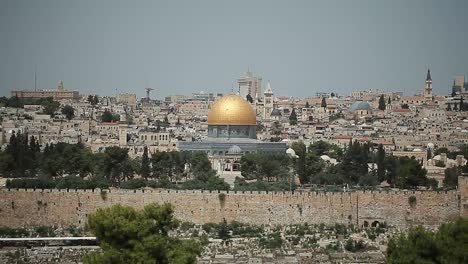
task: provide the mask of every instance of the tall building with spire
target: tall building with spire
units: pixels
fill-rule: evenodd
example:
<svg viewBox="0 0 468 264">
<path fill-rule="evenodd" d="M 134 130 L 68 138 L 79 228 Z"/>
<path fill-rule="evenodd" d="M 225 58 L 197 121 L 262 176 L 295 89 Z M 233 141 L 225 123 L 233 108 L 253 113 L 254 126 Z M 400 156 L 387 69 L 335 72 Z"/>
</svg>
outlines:
<svg viewBox="0 0 468 264">
<path fill-rule="evenodd" d="M 274 106 L 273 101 L 273 93 L 270 82 L 268 80 L 266 89 L 264 93 L 264 100 L 263 115 L 263 119 L 269 119 Z"/>
<path fill-rule="evenodd" d="M 423 96 L 427 99 L 432 99 L 433 94 L 432 91 L 432 80 L 430 70 L 428 69 L 425 83 L 425 87 Z"/>
<path fill-rule="evenodd" d="M 254 101 L 260 96 L 261 96 L 262 91 L 261 87 L 262 79 L 261 77 L 255 76 L 251 73 L 249 68 L 242 78 L 237 79 L 238 87 L 238 91 L 240 96 L 245 99 L 248 95 L 250 95 Z"/>
</svg>

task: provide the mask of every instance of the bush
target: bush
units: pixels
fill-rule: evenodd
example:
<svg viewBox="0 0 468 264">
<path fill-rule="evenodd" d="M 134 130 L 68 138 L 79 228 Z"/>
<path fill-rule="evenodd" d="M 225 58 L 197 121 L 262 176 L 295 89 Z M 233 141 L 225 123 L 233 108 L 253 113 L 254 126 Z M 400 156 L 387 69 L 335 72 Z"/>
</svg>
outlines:
<svg viewBox="0 0 468 264">
<path fill-rule="evenodd" d="M 197 179 L 184 182 L 180 188 L 181 189 L 186 189 L 190 190 L 194 189 L 209 190 L 228 190 L 230 189 L 229 184 L 228 184 L 222 179 L 217 176 L 211 176 L 207 179 L 206 183 L 205 181 L 197 180 Z"/>
<path fill-rule="evenodd" d="M 123 189 L 137 189 L 145 187 L 149 184 L 148 183 L 145 179 L 140 178 L 138 179 L 131 179 L 124 182 L 119 186 Z"/>
<path fill-rule="evenodd" d="M 6 181 L 6 187 L 9 188 L 31 188 L 44 189 L 55 188 L 55 182 L 51 180 L 47 179 L 40 178 L 37 178 L 33 179 L 14 179 L 10 180 L 10 179 Z"/>
<path fill-rule="evenodd" d="M 366 247 L 363 241 L 361 241 L 363 240 L 355 241 L 351 238 L 347 240 L 344 246 L 344 248 L 348 251 L 352 252 L 356 252 L 364 250 Z"/>
<path fill-rule="evenodd" d="M 287 191 L 296 189 L 294 184 L 293 183 L 290 187 L 290 183 L 285 181 L 273 182 L 257 181 L 248 183 L 244 179 L 238 178 L 236 178 L 235 184 L 234 191 Z"/>
<path fill-rule="evenodd" d="M 283 241 L 281 237 L 279 232 L 275 232 L 271 234 L 270 234 L 265 237 L 260 238 L 259 242 L 259 246 L 263 248 L 272 249 L 281 248 L 282 244 L 283 246 Z"/>
</svg>

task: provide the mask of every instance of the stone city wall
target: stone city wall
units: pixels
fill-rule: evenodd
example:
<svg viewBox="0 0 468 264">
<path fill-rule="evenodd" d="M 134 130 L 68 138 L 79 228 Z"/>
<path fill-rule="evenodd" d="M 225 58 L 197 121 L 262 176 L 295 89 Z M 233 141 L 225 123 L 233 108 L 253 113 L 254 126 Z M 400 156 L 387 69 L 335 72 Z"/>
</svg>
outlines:
<svg viewBox="0 0 468 264">
<path fill-rule="evenodd" d="M 224 218 L 228 221 L 236 221 L 254 224 L 288 224 L 307 223 L 311 224 L 330 223 L 352 223 L 361 226 L 385 222 L 389 225 L 403 228 L 418 224 L 434 226 L 461 216 L 460 201 L 467 201 L 463 196 L 460 200 L 458 191 L 371 191 L 335 192 L 226 192 L 159 190 L 59 190 L 55 189 L 37 190 L 0 189 L 0 226 L 13 227 L 56 226 L 83 226 L 88 215 L 99 208 L 120 204 L 141 208 L 146 204 L 167 202 L 175 205 L 175 216 L 181 220 L 201 224 L 211 222 L 220 222 Z"/>
</svg>

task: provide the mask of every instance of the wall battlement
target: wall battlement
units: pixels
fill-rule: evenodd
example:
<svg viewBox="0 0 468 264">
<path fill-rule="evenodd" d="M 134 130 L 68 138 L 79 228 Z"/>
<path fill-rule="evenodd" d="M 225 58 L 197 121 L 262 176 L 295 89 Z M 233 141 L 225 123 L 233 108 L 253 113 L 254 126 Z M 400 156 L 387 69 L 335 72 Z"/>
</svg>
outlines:
<svg viewBox="0 0 468 264">
<path fill-rule="evenodd" d="M 461 216 L 468 216 L 468 178 L 460 178 L 458 191 L 388 191 L 318 192 L 251 192 L 154 189 L 150 190 L 96 189 L 83 190 L 77 189 L 60 190 L 56 189 L 0 189 L 0 226 L 15 227 L 29 227 L 45 225 L 66 226 L 83 226 L 89 214 L 100 208 L 121 204 L 141 208 L 150 203 L 172 203 L 175 208 L 175 216 L 181 220 L 201 224 L 210 222 L 233 221 L 256 224 L 292 224 L 307 223 L 311 224 L 330 223 L 355 224 L 359 226 L 385 222 L 389 225 L 403 228 L 416 225 L 436 226 Z"/>
</svg>

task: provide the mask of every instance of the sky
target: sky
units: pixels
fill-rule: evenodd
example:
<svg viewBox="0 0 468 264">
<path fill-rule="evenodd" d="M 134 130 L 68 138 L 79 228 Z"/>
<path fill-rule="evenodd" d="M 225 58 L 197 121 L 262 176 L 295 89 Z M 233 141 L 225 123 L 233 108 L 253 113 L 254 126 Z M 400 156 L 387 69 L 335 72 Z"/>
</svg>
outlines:
<svg viewBox="0 0 468 264">
<path fill-rule="evenodd" d="M 83 94 L 113 95 L 128 92 L 143 96 L 145 86 L 154 87 L 153 98 L 176 94 L 189 94 L 202 91 L 228 93 L 247 69 L 263 78 L 265 86 L 268 79 L 275 94 L 299 97 L 311 96 L 318 92 L 333 92 L 346 95 L 355 90 L 379 89 L 414 94 L 423 90 L 427 68 L 431 69 L 435 94 L 449 94 L 454 75 L 468 75 L 468 0 L 398 0 L 340 1 L 332 0 L 316 1 L 230 0 L 170 0 L 166 1 L 146 0 L 123 1 L 117 0 L 0 0 L 0 95 L 8 95 L 11 89 L 34 89 L 34 73 L 37 68 L 37 87 L 41 89 L 55 89 L 59 80 L 63 80 L 66 89 L 78 90 Z"/>
</svg>

